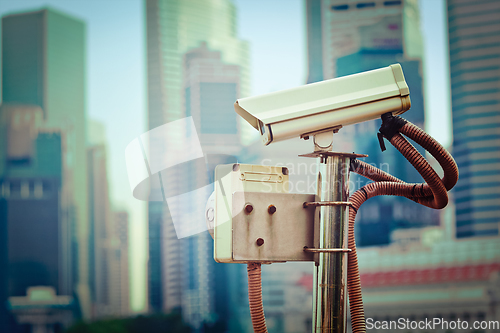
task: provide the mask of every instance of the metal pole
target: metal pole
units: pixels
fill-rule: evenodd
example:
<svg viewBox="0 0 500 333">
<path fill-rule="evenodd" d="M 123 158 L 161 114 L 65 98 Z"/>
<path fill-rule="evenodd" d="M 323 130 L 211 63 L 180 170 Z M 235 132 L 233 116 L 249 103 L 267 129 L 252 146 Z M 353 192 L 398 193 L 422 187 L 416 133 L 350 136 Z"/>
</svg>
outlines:
<svg viewBox="0 0 500 333">
<path fill-rule="evenodd" d="M 313 324 L 313 333 L 328 332 L 346 333 L 347 297 L 347 252 L 320 252 L 317 256 L 314 277 Z M 344 154 L 329 153 L 320 155 L 318 179 L 318 195 L 321 201 L 348 201 L 348 191 L 350 158 Z M 319 221 L 319 249 L 346 249 L 348 245 L 348 206 L 321 206 Z"/>
</svg>

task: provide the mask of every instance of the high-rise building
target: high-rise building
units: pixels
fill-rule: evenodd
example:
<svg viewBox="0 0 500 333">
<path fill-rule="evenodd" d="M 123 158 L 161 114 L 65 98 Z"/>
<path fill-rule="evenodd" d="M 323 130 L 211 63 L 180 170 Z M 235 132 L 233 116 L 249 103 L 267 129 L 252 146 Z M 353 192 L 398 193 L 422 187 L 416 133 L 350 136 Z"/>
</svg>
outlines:
<svg viewBox="0 0 500 333">
<path fill-rule="evenodd" d="M 131 313 L 130 304 L 130 282 L 129 275 L 130 277 L 129 266 L 129 244 L 128 240 L 129 236 L 129 230 L 128 226 L 129 222 L 129 214 L 125 211 L 115 211 L 113 214 L 115 241 L 113 242 L 114 248 L 113 254 L 114 254 L 116 263 L 115 268 L 117 272 L 113 275 L 117 277 L 116 282 L 116 295 L 111 300 L 117 314 L 125 317 Z"/>
<path fill-rule="evenodd" d="M 129 306 L 128 242 L 128 212 L 113 212 L 109 196 L 109 188 L 107 172 L 107 150 L 104 125 L 95 121 L 91 121 L 88 127 L 89 131 L 88 166 L 89 178 L 89 241 L 90 283 L 92 306 L 92 318 L 126 315 L 130 313 Z"/>
<path fill-rule="evenodd" d="M 62 181 L 65 192 L 60 195 L 69 208 L 61 212 L 74 222 L 76 229 L 74 235 L 76 239 L 72 251 L 69 251 L 70 244 L 64 244 L 63 253 L 72 253 L 76 256 L 70 260 L 76 265 L 73 273 L 76 283 L 75 289 L 85 317 L 90 313 L 88 278 L 88 212 L 85 119 L 85 24 L 80 20 L 51 9 L 43 9 L 37 11 L 7 15 L 2 18 L 2 102 L 4 107 L 22 104 L 34 105 L 41 108 L 44 127 L 64 133 L 66 151 L 61 159 L 64 171 Z M 2 153 L 0 157 L 0 175 L 5 174 L 7 165 L 6 154 Z M 44 158 L 51 159 L 48 151 Z"/>
<path fill-rule="evenodd" d="M 75 225 L 69 214 L 70 208 L 64 197 L 67 190 L 64 180 L 64 134 L 59 131 L 42 129 L 42 109 L 37 105 L 0 106 L 0 142 L 2 143 L 3 171 L 0 177 L 0 220 L 6 241 L 0 250 L 3 266 L 0 274 L 3 281 L 1 290 L 2 300 L 0 311 L 0 332 L 8 332 L 14 330 L 12 320 L 5 321 L 7 312 L 5 308 L 7 298 L 24 296 L 29 288 L 36 286 L 44 286 L 52 288 L 58 295 L 72 295 L 75 287 L 75 278 L 73 274 L 76 269 L 73 250 Z"/>
<path fill-rule="evenodd" d="M 422 52 L 422 40 L 420 35 L 418 2 L 413 0 L 397 1 L 382 1 L 362 2 L 347 0 L 323 0 L 321 2 L 322 38 L 323 54 L 321 66 L 324 80 L 375 69 L 397 63 L 402 65 L 406 80 L 410 88 L 412 108 L 402 116 L 420 127 L 424 126 L 424 112 L 422 66 L 421 62 Z M 429 226 L 438 224 L 438 215 L 404 198 L 386 197 L 378 197 L 366 202 L 357 217 L 357 243 L 361 246 L 389 244 L 391 240 L 391 233 L 397 229 Z M 351 145 L 345 143 L 351 141 L 356 152 L 370 155 L 366 161 L 408 182 L 421 182 L 421 177 L 397 150 L 388 144 L 386 151 L 382 153 L 376 134 L 381 120 L 374 120 L 353 126 L 353 129 L 341 129 L 334 140 L 341 142 L 333 147 L 341 151 L 350 151 Z M 352 175 L 352 183 L 356 185 L 351 191 L 365 184 L 364 178 Z M 309 53 L 318 48 L 318 40 L 309 40 Z M 314 15 L 314 1 L 308 1 L 308 18 Z M 318 58 L 309 58 L 309 68 L 317 68 L 310 61 Z M 312 23 L 308 23 L 308 29 L 313 29 Z"/>
<path fill-rule="evenodd" d="M 89 193 L 89 266 L 90 270 L 89 279 L 91 292 L 92 310 L 92 317 L 106 316 L 110 315 L 110 294 L 113 287 L 110 269 L 109 254 L 109 244 L 112 233 L 111 226 L 111 212 L 108 189 L 108 181 L 106 169 L 106 150 L 103 144 L 89 147 L 87 159 L 88 165 Z"/>
<path fill-rule="evenodd" d="M 233 109 L 233 103 L 239 96 L 241 71 L 240 66 L 222 62 L 221 52 L 208 49 L 207 44 L 203 41 L 199 47 L 185 53 L 184 70 L 185 104 L 186 116 L 192 116 L 202 148 L 210 165 L 190 165 L 186 171 L 186 181 L 192 182 L 190 188 L 201 189 L 212 182 L 215 165 L 236 162 L 235 156 L 241 148 L 240 141 L 240 133 L 236 114 Z M 208 231 L 182 240 L 182 248 L 184 268 L 183 300 L 182 309 L 185 320 L 198 330 L 204 323 L 231 326 L 234 330 L 238 317 L 231 308 L 231 293 L 226 290 L 238 282 L 231 278 L 231 273 L 240 267 L 216 263 L 213 259 L 213 241 Z M 214 189 L 211 184 L 208 190 L 193 191 L 187 207 L 181 208 L 189 211 L 205 206 L 209 195 Z M 199 219 L 205 219 L 201 213 Z"/>
<path fill-rule="evenodd" d="M 460 178 L 455 188 L 456 212 L 456 237 L 487 236 L 495 236 L 499 235 L 500 209 L 500 49 L 500 23 L 498 16 L 500 5 L 499 1 L 447 0 L 449 44 L 453 130 L 453 154 L 460 169 Z"/>
<path fill-rule="evenodd" d="M 323 43 L 322 34 L 323 36 L 322 27 L 322 0 L 306 0 L 306 13 L 307 17 L 306 22 L 307 26 L 308 64 L 308 72 L 307 83 L 311 83 L 323 80 Z"/>
<path fill-rule="evenodd" d="M 240 79 L 239 92 L 241 97 L 247 95 L 249 87 L 248 45 L 236 37 L 236 8 L 230 0 L 193 0 L 189 1 L 179 0 L 145 0 L 147 43 L 148 129 L 152 129 L 169 122 L 185 117 L 184 54 L 190 50 L 198 47 L 203 40 L 209 48 L 220 51 L 221 59 L 224 63 L 240 66 Z M 182 269 L 181 244 L 177 238 L 171 217 L 173 207 L 168 207 L 166 202 L 149 202 L 149 226 L 148 300 L 152 311 L 170 311 L 182 306 Z M 174 169 L 162 173 L 162 181 L 166 197 L 171 196 L 170 190 L 178 194 L 190 185 L 179 181 L 180 171 Z M 181 142 L 187 134 L 180 130 L 176 132 L 168 133 L 167 142 L 174 144 Z M 155 154 L 155 149 L 163 149 L 164 142 L 148 142 L 150 154 Z"/>
<path fill-rule="evenodd" d="M 342 66 L 336 61 L 341 57 L 354 54 L 360 51 L 367 51 L 373 54 L 393 53 L 395 62 L 395 55 L 403 53 L 407 59 L 422 58 L 422 39 L 420 35 L 418 1 L 414 0 L 383 1 L 383 0 L 360 2 L 356 0 L 322 0 L 321 5 L 322 14 L 323 66 L 323 77 L 328 79 L 340 76 L 336 71 Z"/>
<path fill-rule="evenodd" d="M 204 153 L 224 153 L 229 155 L 237 153 L 241 147 L 238 116 L 234 111 L 233 104 L 240 95 L 241 83 L 240 85 L 241 70 L 240 66 L 223 62 L 220 51 L 213 51 L 207 48 L 207 42 L 201 42 L 198 47 L 193 49 L 186 53 L 184 67 L 184 78 L 185 116 L 192 116 Z"/>
</svg>

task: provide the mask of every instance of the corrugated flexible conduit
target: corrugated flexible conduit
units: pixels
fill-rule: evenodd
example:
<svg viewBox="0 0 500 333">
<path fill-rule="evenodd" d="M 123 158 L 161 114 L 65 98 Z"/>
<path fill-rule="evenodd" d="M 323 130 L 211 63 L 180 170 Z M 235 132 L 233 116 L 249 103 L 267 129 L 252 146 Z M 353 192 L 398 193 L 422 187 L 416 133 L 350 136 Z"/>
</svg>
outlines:
<svg viewBox="0 0 500 333">
<path fill-rule="evenodd" d="M 382 116 L 383 123 L 380 131 L 387 140 L 413 165 L 423 178 L 426 183 L 416 184 L 409 184 L 379 169 L 359 160 L 351 160 L 351 170 L 375 182 L 364 186 L 355 192 L 348 200 L 353 204 L 349 209 L 349 231 L 348 246 L 352 250 L 349 254 L 348 267 L 348 288 L 352 328 L 353 333 L 366 332 L 365 321 L 357 256 L 354 233 L 354 225 L 356 214 L 360 206 L 368 199 L 380 195 L 402 196 L 433 209 L 442 209 L 447 205 L 448 201 L 447 191 L 451 190 L 458 180 L 458 168 L 452 156 L 434 139 L 415 125 L 399 117 L 395 117 L 390 114 L 386 114 Z M 248 263 L 247 269 L 248 273 L 249 297 L 250 311 L 254 332 L 259 333 L 267 333 L 262 301 L 261 267 L 260 263 Z M 427 150 L 438 162 L 444 171 L 444 175 L 442 179 L 410 142 L 404 138 L 401 134 L 405 135 Z"/>
<path fill-rule="evenodd" d="M 383 126 L 388 123 L 398 123 L 395 133 L 380 130 L 384 136 L 413 165 L 423 178 L 426 183 L 416 184 L 409 184 L 364 162 L 354 159 L 351 164 L 351 170 L 375 182 L 364 186 L 354 193 L 349 200 L 352 204 L 349 210 L 349 226 L 348 245 L 350 249 L 348 264 L 348 278 L 347 280 L 350 306 L 352 329 L 353 333 L 366 332 L 364 312 L 361 291 L 361 287 L 357 256 L 354 233 L 354 224 L 357 211 L 362 204 L 370 198 L 380 195 L 390 195 L 406 197 L 418 203 L 434 209 L 442 209 L 447 205 L 448 201 L 447 191 L 451 190 L 458 180 L 458 168 L 452 156 L 434 139 L 418 127 L 400 118 L 389 115 L 383 115 Z M 441 179 L 430 165 L 411 143 L 406 140 L 401 134 L 405 135 L 427 150 L 440 164 L 444 172 L 444 177 Z"/>
<path fill-rule="evenodd" d="M 251 318 L 254 332 L 259 333 L 267 333 L 267 329 L 265 319 L 263 307 L 262 296 L 261 271 L 261 263 L 252 262 L 247 264 L 248 282 L 249 305 L 250 309 Z"/>
</svg>

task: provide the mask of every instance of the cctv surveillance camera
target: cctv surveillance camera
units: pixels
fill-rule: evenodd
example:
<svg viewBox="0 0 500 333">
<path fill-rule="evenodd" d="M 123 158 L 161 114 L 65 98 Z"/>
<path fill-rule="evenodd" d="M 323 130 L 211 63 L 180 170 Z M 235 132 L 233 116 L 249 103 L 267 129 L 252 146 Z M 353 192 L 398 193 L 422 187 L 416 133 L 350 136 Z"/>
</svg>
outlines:
<svg viewBox="0 0 500 333">
<path fill-rule="evenodd" d="M 383 114 L 390 112 L 395 115 L 402 114 L 410 108 L 409 89 L 405 81 L 400 64 L 394 64 L 388 67 L 306 85 L 299 87 L 272 93 L 237 100 L 234 105 L 235 111 L 256 129 L 260 131 L 263 143 L 267 145 L 271 143 L 299 136 L 313 135 L 323 131 L 378 118 Z"/>
</svg>

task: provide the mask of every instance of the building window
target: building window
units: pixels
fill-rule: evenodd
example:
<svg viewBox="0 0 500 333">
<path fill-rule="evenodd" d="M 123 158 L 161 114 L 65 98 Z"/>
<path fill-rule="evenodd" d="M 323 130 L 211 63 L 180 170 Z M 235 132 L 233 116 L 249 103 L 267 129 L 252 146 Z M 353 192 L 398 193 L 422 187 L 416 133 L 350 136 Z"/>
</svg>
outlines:
<svg viewBox="0 0 500 333">
<path fill-rule="evenodd" d="M 38 199 L 42 198 L 43 196 L 43 182 L 41 181 L 36 181 L 34 184 L 34 196 Z"/>
<path fill-rule="evenodd" d="M 2 183 L 1 187 L 1 191 L 2 197 L 7 198 L 10 196 L 10 183 L 6 181 Z"/>
<path fill-rule="evenodd" d="M 384 6 L 392 6 L 401 5 L 401 1 L 399 0 L 395 1 L 386 1 L 384 2 Z"/>
<path fill-rule="evenodd" d="M 359 9 L 373 7 L 375 7 L 375 3 L 373 2 L 369 2 L 365 3 L 359 3 L 355 6 Z"/>
<path fill-rule="evenodd" d="M 332 6 L 332 10 L 336 11 L 340 11 L 347 10 L 349 9 L 349 5 L 345 4 L 341 5 Z"/>
<path fill-rule="evenodd" d="M 22 181 L 21 184 L 21 191 L 20 189 L 21 197 L 24 198 L 28 198 L 30 195 L 30 185 L 29 181 Z"/>
</svg>

